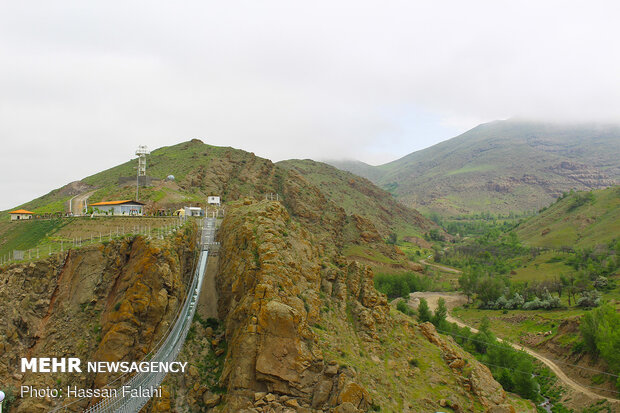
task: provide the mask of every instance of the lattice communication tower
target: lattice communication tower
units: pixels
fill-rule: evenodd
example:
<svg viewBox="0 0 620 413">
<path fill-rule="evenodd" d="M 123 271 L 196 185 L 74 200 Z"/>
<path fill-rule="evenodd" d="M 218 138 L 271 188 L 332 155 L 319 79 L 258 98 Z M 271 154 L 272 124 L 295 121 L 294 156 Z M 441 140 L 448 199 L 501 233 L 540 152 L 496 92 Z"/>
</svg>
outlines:
<svg viewBox="0 0 620 413">
<path fill-rule="evenodd" d="M 138 201 L 139 195 L 139 188 L 141 185 L 144 186 L 147 184 L 146 171 L 146 155 L 151 154 L 146 145 L 139 145 L 139 146 L 135 153 L 138 157 L 137 179 L 136 182 L 136 201 Z"/>
</svg>

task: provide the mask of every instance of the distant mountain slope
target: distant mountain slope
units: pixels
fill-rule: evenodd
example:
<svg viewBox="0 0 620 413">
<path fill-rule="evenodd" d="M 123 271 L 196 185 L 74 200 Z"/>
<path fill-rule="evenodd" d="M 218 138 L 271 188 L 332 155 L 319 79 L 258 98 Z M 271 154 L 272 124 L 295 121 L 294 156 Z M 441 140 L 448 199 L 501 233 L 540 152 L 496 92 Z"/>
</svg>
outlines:
<svg viewBox="0 0 620 413">
<path fill-rule="evenodd" d="M 327 164 L 310 160 L 289 160 L 278 162 L 277 165 L 290 170 L 294 170 L 320 189 L 325 197 L 343 208 L 349 215 L 356 214 L 369 218 L 382 233 L 393 232 L 412 235 L 416 232 L 420 235 L 437 226 L 434 223 L 423 217 L 418 211 L 408 208 L 397 202 L 391 194 L 375 185 L 368 180 L 346 171 L 340 170 Z"/>
<path fill-rule="evenodd" d="M 347 171 L 370 180 L 374 182 L 380 179 L 384 176 L 384 172 L 381 169 L 363 162 L 354 160 L 328 160 L 324 162 L 344 171 Z"/>
<path fill-rule="evenodd" d="M 172 146 L 160 148 L 153 151 L 147 160 L 147 175 L 152 178 L 152 185 L 141 189 L 139 199 L 147 204 L 147 211 L 162 209 L 169 210 L 190 204 L 204 204 L 208 195 L 220 195 L 224 201 L 232 201 L 248 197 L 262 199 L 269 193 L 278 194 L 291 212 L 326 227 L 337 221 L 353 219 L 356 229 L 363 230 L 367 223 L 354 217 L 356 215 L 371 221 L 379 235 L 385 237 L 391 232 L 397 232 L 401 235 L 422 235 L 436 225 L 415 212 L 394 201 L 392 196 L 366 180 L 324 164 L 294 161 L 277 164 L 248 152 L 227 147 L 218 147 L 205 144 L 197 139 Z M 132 160 L 61 188 L 21 206 L 37 213 L 63 212 L 72 196 L 85 191 L 94 191 L 88 203 L 116 199 L 136 199 L 135 174 L 136 160 Z M 322 185 L 327 179 L 332 190 L 331 195 Z M 168 175 L 173 175 L 175 180 L 167 180 Z"/>
<path fill-rule="evenodd" d="M 516 232 L 519 237 L 525 244 L 534 246 L 556 248 L 565 246 L 581 248 L 590 247 L 606 243 L 614 239 L 620 239 L 620 186 L 590 192 L 577 192 L 569 195 L 555 203 L 538 215 L 526 221 L 519 226 Z"/>
<path fill-rule="evenodd" d="M 392 193 L 404 204 L 425 211 L 436 211 L 448 214 L 459 214 L 485 211 L 505 213 L 511 211 L 517 212 L 538 209 L 548 204 L 563 192 L 571 189 L 584 190 L 603 188 L 620 182 L 620 126 L 574 125 L 564 125 L 514 120 L 508 120 L 482 124 L 459 136 L 384 165 L 368 169 L 356 164 L 345 163 L 336 165 L 361 174 Z"/>
</svg>

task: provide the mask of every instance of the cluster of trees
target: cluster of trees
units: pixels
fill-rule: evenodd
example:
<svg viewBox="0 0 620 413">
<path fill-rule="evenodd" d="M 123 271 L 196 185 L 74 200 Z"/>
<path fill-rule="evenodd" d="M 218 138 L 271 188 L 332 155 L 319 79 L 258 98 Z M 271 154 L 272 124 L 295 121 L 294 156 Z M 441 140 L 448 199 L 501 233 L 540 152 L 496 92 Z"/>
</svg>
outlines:
<svg viewBox="0 0 620 413">
<path fill-rule="evenodd" d="M 436 241 L 441 242 L 445 241 L 445 236 L 437 229 L 431 229 L 430 231 L 424 234 L 424 239 L 427 241 Z"/>
<path fill-rule="evenodd" d="M 515 292 L 513 297 L 509 299 L 502 295 L 494 302 L 487 303 L 485 307 L 495 309 L 516 309 L 531 310 L 544 309 L 546 310 L 561 307 L 561 302 L 559 297 L 552 296 L 546 289 L 541 298 L 536 296 L 530 301 L 526 302 L 523 296 Z"/>
<path fill-rule="evenodd" d="M 408 272 L 404 273 L 397 273 L 393 274 L 385 273 L 379 273 L 374 278 L 375 289 L 385 294 L 390 298 L 404 297 L 408 297 L 410 293 L 418 291 L 427 291 L 433 289 L 433 279 L 418 274 L 414 272 Z"/>
<path fill-rule="evenodd" d="M 528 301 L 526 301 L 525 297 L 518 292 L 514 292 L 510 299 L 510 293 L 506 293 L 506 295 L 501 295 L 497 300 L 484 302 L 480 306 L 484 308 L 497 309 L 515 309 L 532 310 L 543 309 L 547 310 L 561 307 L 561 302 L 559 297 L 553 295 L 546 289 L 539 295 L 541 296 L 535 295 Z"/>
<path fill-rule="evenodd" d="M 478 333 L 473 333 L 468 327 L 460 328 L 455 324 L 450 324 L 447 333 L 451 335 L 459 345 L 472 354 L 480 361 L 488 366 L 496 380 L 500 383 L 505 390 L 516 393 L 531 400 L 538 400 L 540 388 L 533 375 L 534 367 L 531 359 L 526 353 L 516 350 L 506 343 L 498 341 L 490 329 L 489 319 L 485 317 L 482 321 Z"/>
<path fill-rule="evenodd" d="M 475 295 L 483 308 L 504 309 L 550 309 L 560 307 L 562 294 L 566 293 L 568 304 L 584 307 L 597 307 L 600 303 L 601 291 L 615 288 L 615 283 L 607 277 L 620 269 L 620 242 L 616 240 L 595 249 L 587 249 L 569 252 L 554 257 L 549 261 L 556 262 L 563 261 L 574 269 L 574 273 L 539 282 L 512 283 L 507 275 L 512 268 L 520 265 L 525 255 L 535 256 L 535 251 L 522 247 L 513 232 L 501 238 L 496 233 L 489 233 L 479 240 L 454 248 L 446 254 L 444 261 L 465 269 L 459 280 L 460 287 L 470 300 Z"/>
<path fill-rule="evenodd" d="M 490 274 L 498 274 L 502 275 L 507 274 L 521 264 L 515 259 L 531 253 L 533 257 L 538 254 L 538 250 L 524 247 L 520 243 L 515 233 L 511 232 L 505 235 L 498 229 L 493 229 L 488 232 L 474 241 L 468 242 L 454 247 L 435 257 L 435 261 L 440 261 L 449 265 L 461 268 L 472 268 L 476 267 Z"/>
<path fill-rule="evenodd" d="M 444 219 L 438 213 L 433 213 L 428 217 L 434 222 L 442 227 L 451 235 L 459 235 L 463 237 L 468 236 L 477 236 L 485 234 L 492 230 L 498 230 L 502 232 L 508 232 L 514 228 L 519 223 L 521 218 L 531 215 L 530 213 L 524 214 L 519 214 L 512 212 L 504 215 L 500 214 L 493 214 L 489 212 L 483 212 L 478 214 L 456 216 L 448 219 Z"/>
<path fill-rule="evenodd" d="M 568 256 L 565 260 L 566 264 L 572 267 L 577 271 L 583 273 L 592 280 L 602 276 L 606 277 L 615 273 L 620 267 L 620 240 L 614 240 L 605 245 L 600 246 L 595 249 L 589 248 L 578 250 Z"/>
<path fill-rule="evenodd" d="M 440 297 L 436 310 L 432 314 L 425 299 L 421 299 L 417 312 L 418 320 L 422 322 L 431 321 L 440 332 L 450 334 L 460 346 L 475 356 L 478 360 L 487 365 L 498 382 L 507 390 L 533 400 L 539 400 L 539 387 L 533 375 L 534 367 L 530 357 L 524 353 L 515 350 L 508 344 L 498 341 L 491 331 L 488 318 L 484 318 L 478 332 L 474 333 L 467 327 L 461 328 L 456 324 L 447 322 L 447 309 L 445 301 Z"/>
<path fill-rule="evenodd" d="M 418 318 L 420 322 L 430 322 L 434 324 L 437 328 L 441 330 L 446 328 L 448 324 L 446 320 L 448 311 L 444 298 L 439 298 L 437 307 L 432 314 L 429 308 L 428 303 L 424 298 L 421 298 L 420 301 L 417 312 L 418 312 Z"/>
<path fill-rule="evenodd" d="M 595 198 L 593 192 L 587 192 L 583 193 L 578 193 L 574 194 L 574 197 L 567 209 L 568 212 L 571 212 L 579 208 L 584 205 L 594 202 Z"/>
<path fill-rule="evenodd" d="M 585 314 L 581 322 L 580 327 L 581 334 L 586 350 L 593 354 L 600 356 L 608 365 L 612 374 L 620 375 L 620 315 L 612 305 L 606 304 Z M 615 384 L 620 390 L 620 377 Z"/>
</svg>

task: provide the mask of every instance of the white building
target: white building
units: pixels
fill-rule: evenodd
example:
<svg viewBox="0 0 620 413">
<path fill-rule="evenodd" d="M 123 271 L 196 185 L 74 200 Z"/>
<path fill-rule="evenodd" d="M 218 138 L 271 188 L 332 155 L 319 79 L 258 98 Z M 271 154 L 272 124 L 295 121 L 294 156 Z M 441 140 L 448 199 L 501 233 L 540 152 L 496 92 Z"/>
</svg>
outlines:
<svg viewBox="0 0 620 413">
<path fill-rule="evenodd" d="M 210 205 L 215 205 L 219 206 L 221 204 L 220 197 L 218 196 L 208 196 L 207 199 L 207 203 Z"/>
<path fill-rule="evenodd" d="M 132 216 L 143 216 L 143 208 L 145 204 L 136 201 L 128 200 L 121 200 L 119 201 L 106 201 L 90 204 L 89 207 L 94 215 L 109 215 Z"/>
<path fill-rule="evenodd" d="M 11 221 L 18 220 L 27 220 L 32 219 L 33 212 L 22 209 L 21 209 L 10 212 Z"/>
<path fill-rule="evenodd" d="M 198 207 L 184 207 L 184 215 L 185 217 L 198 216 L 196 217 L 202 216 L 204 215 L 202 209 Z"/>
</svg>

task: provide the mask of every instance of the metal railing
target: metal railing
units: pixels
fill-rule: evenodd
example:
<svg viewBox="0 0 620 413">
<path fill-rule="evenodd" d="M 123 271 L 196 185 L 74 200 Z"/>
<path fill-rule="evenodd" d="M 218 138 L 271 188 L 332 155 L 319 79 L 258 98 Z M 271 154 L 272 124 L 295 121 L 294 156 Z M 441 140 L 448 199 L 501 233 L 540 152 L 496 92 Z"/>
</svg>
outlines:
<svg viewBox="0 0 620 413">
<path fill-rule="evenodd" d="M 201 235 L 201 248 L 198 262 L 188 294 L 181 312 L 168 336 L 149 361 L 154 362 L 170 362 L 175 361 L 183 346 L 194 316 L 206 268 L 209 252 L 209 246 L 214 243 L 216 220 L 212 218 L 204 218 Z M 150 396 L 146 397 L 141 394 L 141 389 L 151 390 L 159 387 L 166 376 L 166 372 L 149 372 L 135 374 L 129 381 L 122 385 L 116 387 L 116 396 L 102 399 L 101 401 L 85 410 L 86 413 L 105 412 L 124 412 L 131 413 L 138 412 L 150 400 Z M 138 397 L 133 394 L 131 390 L 138 390 Z"/>
</svg>

